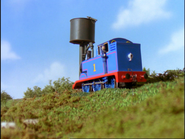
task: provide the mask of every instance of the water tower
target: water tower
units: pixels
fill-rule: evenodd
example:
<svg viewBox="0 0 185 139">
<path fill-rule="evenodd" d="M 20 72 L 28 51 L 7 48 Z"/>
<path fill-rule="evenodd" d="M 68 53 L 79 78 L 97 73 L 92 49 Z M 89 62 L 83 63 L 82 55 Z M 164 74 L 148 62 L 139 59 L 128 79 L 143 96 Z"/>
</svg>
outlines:
<svg viewBox="0 0 185 139">
<path fill-rule="evenodd" d="M 95 23 L 97 20 L 93 18 L 89 17 L 85 18 L 74 18 L 70 20 L 70 43 L 77 44 L 79 44 L 79 65 L 80 69 L 79 72 L 79 76 L 81 73 L 81 62 L 85 60 L 86 58 L 88 59 L 95 56 L 94 55 L 93 43 L 95 43 L 94 39 L 95 29 Z M 90 48 L 91 48 L 91 51 L 87 50 Z"/>
</svg>

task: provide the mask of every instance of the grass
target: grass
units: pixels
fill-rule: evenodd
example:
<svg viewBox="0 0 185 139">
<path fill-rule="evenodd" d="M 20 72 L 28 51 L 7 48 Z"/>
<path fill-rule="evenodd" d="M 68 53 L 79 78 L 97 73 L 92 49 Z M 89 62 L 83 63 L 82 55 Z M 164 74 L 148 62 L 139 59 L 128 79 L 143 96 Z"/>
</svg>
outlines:
<svg viewBox="0 0 185 139">
<path fill-rule="evenodd" d="M 144 138 L 148 137 L 156 138 L 160 137 L 165 138 L 184 138 L 184 78 L 180 78 L 171 82 L 161 82 L 149 84 L 146 84 L 138 88 L 132 89 L 106 89 L 93 93 L 71 93 L 65 90 L 63 94 L 51 93 L 40 98 L 24 99 L 19 101 L 17 105 L 13 105 L 13 100 L 7 107 L 1 107 L 1 121 L 14 121 L 18 127 L 15 129 L 2 129 L 1 138 L 43 138 L 62 138 L 66 139 L 72 137 L 96 138 L 99 137 L 109 138 L 132 137 L 138 138 L 140 137 Z M 39 123 L 35 125 L 26 125 L 21 121 L 24 119 L 39 119 Z"/>
</svg>

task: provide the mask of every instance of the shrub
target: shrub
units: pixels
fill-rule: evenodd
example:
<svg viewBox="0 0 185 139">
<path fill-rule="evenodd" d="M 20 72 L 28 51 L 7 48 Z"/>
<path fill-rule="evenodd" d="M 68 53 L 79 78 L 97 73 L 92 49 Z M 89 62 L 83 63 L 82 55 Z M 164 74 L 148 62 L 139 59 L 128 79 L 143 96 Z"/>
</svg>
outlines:
<svg viewBox="0 0 185 139">
<path fill-rule="evenodd" d="M 3 90 L 1 93 L 1 101 L 3 105 L 4 103 L 6 107 L 6 105 L 7 101 L 11 99 L 13 99 L 8 93 Z"/>
<path fill-rule="evenodd" d="M 36 95 L 34 91 L 32 89 L 28 87 L 26 92 L 24 92 L 24 98 L 30 98 L 35 96 Z"/>
<path fill-rule="evenodd" d="M 8 93 L 3 90 L 1 93 L 1 100 L 5 100 L 12 99 L 12 98 Z"/>
<path fill-rule="evenodd" d="M 42 91 L 42 95 L 46 95 L 47 94 L 55 91 L 54 87 L 53 87 L 51 82 L 53 81 L 51 80 L 49 80 L 49 85 L 46 85 L 44 89 Z"/>
<path fill-rule="evenodd" d="M 153 71 L 153 72 L 149 77 L 147 80 L 147 83 L 152 83 L 162 81 L 172 81 L 176 78 L 183 77 L 185 74 L 184 75 L 184 70 L 176 69 L 178 70 L 166 70 L 163 74 L 161 73 L 155 73 L 155 71 Z"/>
<path fill-rule="evenodd" d="M 45 94 L 56 92 L 61 93 L 65 91 L 66 90 L 70 91 L 68 92 L 72 91 L 72 88 L 73 82 L 70 81 L 69 78 L 66 78 L 62 77 L 64 78 L 59 78 L 59 79 L 53 82 L 53 87 L 52 84 L 52 80 L 49 81 L 49 85 L 46 85 L 44 89 L 43 87 L 42 91 L 41 88 L 36 86 L 33 87 L 33 91 L 31 88 L 28 88 L 26 92 L 24 92 L 24 96 L 25 94 L 24 98 L 31 98 L 35 96 L 37 97 L 41 97 L 43 95 L 47 95 Z"/>
<path fill-rule="evenodd" d="M 72 88 L 73 82 L 70 81 L 69 78 L 63 78 L 65 77 L 61 78 L 60 80 L 60 78 L 56 81 L 53 82 L 55 91 L 59 93 L 61 93 L 66 90 L 71 91 L 72 91 Z"/>
<path fill-rule="evenodd" d="M 143 71 L 144 71 L 148 74 L 146 75 L 150 75 L 150 69 L 148 68 L 147 70 L 144 66 Z"/>
</svg>

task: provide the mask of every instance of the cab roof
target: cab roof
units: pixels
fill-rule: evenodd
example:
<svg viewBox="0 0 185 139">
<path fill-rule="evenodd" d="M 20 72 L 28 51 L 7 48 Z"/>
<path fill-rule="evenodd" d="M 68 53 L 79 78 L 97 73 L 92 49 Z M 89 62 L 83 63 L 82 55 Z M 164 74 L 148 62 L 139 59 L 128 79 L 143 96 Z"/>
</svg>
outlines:
<svg viewBox="0 0 185 139">
<path fill-rule="evenodd" d="M 129 40 L 124 38 L 114 38 L 112 39 L 98 45 L 99 46 L 104 45 L 102 44 L 109 43 L 110 44 L 114 42 L 123 43 L 134 43 Z"/>
</svg>

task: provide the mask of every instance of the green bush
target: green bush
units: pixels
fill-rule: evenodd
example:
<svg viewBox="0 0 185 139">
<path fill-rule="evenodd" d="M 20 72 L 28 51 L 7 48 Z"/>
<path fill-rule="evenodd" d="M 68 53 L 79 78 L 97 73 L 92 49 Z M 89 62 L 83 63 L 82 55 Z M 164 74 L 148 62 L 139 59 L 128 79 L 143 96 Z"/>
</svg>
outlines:
<svg viewBox="0 0 185 139">
<path fill-rule="evenodd" d="M 49 80 L 49 85 L 46 85 L 44 89 L 42 91 L 42 95 L 45 95 L 55 91 L 54 87 L 52 85 L 52 80 Z"/>
<path fill-rule="evenodd" d="M 68 139 L 72 137 L 79 138 L 102 138 L 100 137 L 109 138 L 153 138 L 182 138 L 184 134 L 184 77 L 171 82 L 161 82 L 146 84 L 140 88 L 130 89 L 115 89 L 111 88 L 98 91 L 95 93 L 80 93 L 71 95 L 65 90 L 62 94 L 50 93 L 37 99 L 24 99 L 19 101 L 16 106 L 12 104 L 10 108 L 4 107 L 1 111 L 1 121 L 9 122 L 14 121 L 18 128 L 13 130 L 11 129 L 7 130 L 2 128 L 2 132 L 1 138 L 14 138 L 12 139 L 21 138 L 59 138 Z M 36 124 L 26 124 L 22 121 L 26 119 L 37 119 L 40 121 Z"/>
<path fill-rule="evenodd" d="M 153 72 L 149 77 L 147 80 L 147 83 L 152 83 L 162 81 L 172 81 L 176 78 L 183 77 L 185 75 L 184 73 L 184 69 L 182 70 L 178 69 L 176 70 L 166 70 L 163 74 L 161 73 L 156 73 L 154 70 Z"/>
<path fill-rule="evenodd" d="M 24 98 L 31 98 L 36 96 L 37 97 L 42 97 L 40 96 L 55 92 L 61 93 L 65 91 L 66 90 L 70 91 L 68 92 L 72 91 L 72 88 L 73 82 L 70 81 L 69 78 L 66 78 L 62 77 L 64 78 L 59 78 L 59 79 L 53 82 L 53 86 L 52 84 L 52 80 L 49 81 L 49 85 L 46 85 L 45 88 L 41 89 L 40 87 L 34 86 L 32 91 L 31 87 L 30 89 L 29 87 L 25 93 L 24 91 L 24 96 L 25 94 Z"/>
<path fill-rule="evenodd" d="M 63 78 L 65 77 L 61 78 L 60 80 L 60 78 L 56 81 L 53 82 L 55 91 L 59 93 L 61 93 L 66 90 L 71 91 L 72 91 L 72 88 L 73 82 L 70 81 L 69 78 Z"/>
<path fill-rule="evenodd" d="M 8 93 L 3 90 L 1 93 L 1 100 L 4 100 L 13 99 Z"/>
<path fill-rule="evenodd" d="M 25 94 L 24 98 L 31 98 L 35 96 L 36 94 L 32 89 L 28 87 L 26 92 L 24 92 L 24 96 Z"/>
<path fill-rule="evenodd" d="M 144 71 L 148 74 L 146 75 L 150 75 L 150 69 L 148 68 L 147 70 L 144 66 L 143 71 Z"/>
<path fill-rule="evenodd" d="M 5 105 L 6 106 L 7 101 L 13 99 L 8 93 L 3 90 L 1 93 L 1 103 Z"/>
</svg>

